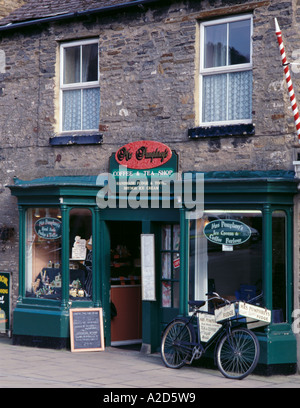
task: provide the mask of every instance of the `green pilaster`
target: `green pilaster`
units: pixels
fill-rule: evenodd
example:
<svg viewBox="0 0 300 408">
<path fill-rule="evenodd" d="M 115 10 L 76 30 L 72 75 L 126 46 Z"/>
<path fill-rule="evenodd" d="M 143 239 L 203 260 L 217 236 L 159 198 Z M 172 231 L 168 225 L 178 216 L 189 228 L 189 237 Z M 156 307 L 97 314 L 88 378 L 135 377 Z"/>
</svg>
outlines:
<svg viewBox="0 0 300 408">
<path fill-rule="evenodd" d="M 188 257 L 189 251 L 188 247 L 189 245 L 189 237 L 188 233 L 189 229 L 189 222 L 186 218 L 186 212 L 182 207 L 180 210 L 180 297 L 179 312 L 182 316 L 188 314 L 188 277 L 189 275 L 188 271 L 189 261 Z"/>
<path fill-rule="evenodd" d="M 98 247 L 99 255 L 99 263 L 100 267 L 99 274 L 99 279 L 101 298 L 101 302 L 103 309 L 103 313 L 104 333 L 106 345 L 110 347 L 111 340 L 110 319 L 110 236 L 107 224 L 104 220 L 100 218 L 99 226 L 101 235 L 100 238 L 100 242 Z"/>
<path fill-rule="evenodd" d="M 101 299 L 101 295 L 100 290 L 101 286 L 100 282 L 102 281 L 100 276 L 101 272 L 100 251 L 97 249 L 101 247 L 100 224 L 100 210 L 97 206 L 94 210 L 93 225 L 93 239 L 92 237 L 93 245 L 93 291 L 94 307 L 101 307 L 102 304 Z"/>
<path fill-rule="evenodd" d="M 62 225 L 62 257 L 61 261 L 62 267 L 62 294 L 61 305 L 62 309 L 66 309 L 68 305 L 69 299 L 69 213 L 67 205 L 61 205 Z"/>
<path fill-rule="evenodd" d="M 160 326 L 158 310 L 159 310 L 159 302 L 147 301 L 142 301 L 142 317 L 143 321 L 142 330 L 142 351 L 145 353 L 149 353 L 155 351 L 159 345 L 159 326 Z M 155 233 L 155 228 L 149 220 L 142 220 L 142 234 L 148 234 Z M 160 277 L 158 272 L 160 269 L 158 265 L 160 259 L 156 259 L 156 274 L 155 278 L 156 286 L 156 297 L 157 301 L 160 291 L 159 285 L 160 283 Z M 158 254 L 159 252 L 158 245 L 156 241 L 155 244 L 156 248 L 155 253 Z"/>
<path fill-rule="evenodd" d="M 293 284 L 293 209 L 289 208 L 286 213 L 287 215 L 287 223 L 286 246 L 286 258 L 287 278 L 286 276 L 287 282 L 287 311 L 288 321 L 291 325 L 292 321 L 292 312 L 294 308 Z"/>
<path fill-rule="evenodd" d="M 25 295 L 25 258 L 26 260 L 25 251 L 25 242 L 26 244 L 25 235 L 25 217 L 26 213 L 24 207 L 20 206 L 19 207 L 19 260 L 19 295 L 18 299 L 20 302 Z"/>
<path fill-rule="evenodd" d="M 271 209 L 270 205 L 266 204 L 263 207 L 263 286 L 265 305 L 267 308 L 272 310 L 272 216 Z"/>
</svg>

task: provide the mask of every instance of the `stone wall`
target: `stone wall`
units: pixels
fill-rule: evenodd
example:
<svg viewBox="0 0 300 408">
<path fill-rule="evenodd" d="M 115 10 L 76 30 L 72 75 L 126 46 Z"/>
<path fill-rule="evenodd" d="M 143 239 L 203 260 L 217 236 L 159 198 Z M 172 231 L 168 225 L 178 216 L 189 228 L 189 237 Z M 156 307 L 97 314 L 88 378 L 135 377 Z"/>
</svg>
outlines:
<svg viewBox="0 0 300 408">
<path fill-rule="evenodd" d="M 299 149 L 292 115 L 289 104 L 274 27 L 274 17 L 278 17 L 282 30 L 288 58 L 292 58 L 293 50 L 300 48 L 299 19 L 300 8 L 295 0 L 282 3 L 278 0 L 266 1 L 206 0 L 202 2 L 192 0 L 181 2 L 167 2 L 158 9 L 147 6 L 113 14 L 93 15 L 72 21 L 54 23 L 1 33 L 0 44 L 0 175 L 0 224 L 14 227 L 16 232 L 12 240 L 2 247 L 0 270 L 12 270 L 15 290 L 17 286 L 18 258 L 18 215 L 16 201 L 4 185 L 12 183 L 14 176 L 24 179 L 55 175 L 98 174 L 108 170 L 108 160 L 110 155 L 125 143 L 142 139 L 161 140 L 179 153 L 179 171 L 244 170 L 262 170 L 293 169 L 293 160 Z M 253 47 L 253 121 L 256 129 L 254 136 L 220 137 L 190 140 L 187 135 L 188 129 L 197 126 L 198 109 L 197 90 L 199 47 L 199 20 L 237 14 L 247 12 L 254 14 Z M 100 129 L 103 134 L 103 145 L 97 145 L 52 147 L 48 139 L 58 134 L 58 88 L 59 70 L 58 53 L 60 41 L 99 37 L 101 96 Z M 296 95 L 300 93 L 300 77 L 296 71 L 293 78 Z"/>
<path fill-rule="evenodd" d="M 15 9 L 16 9 L 22 6 L 26 1 L 24 0 L 1 0 L 0 3 L 0 18 L 4 17 L 8 15 Z"/>
</svg>

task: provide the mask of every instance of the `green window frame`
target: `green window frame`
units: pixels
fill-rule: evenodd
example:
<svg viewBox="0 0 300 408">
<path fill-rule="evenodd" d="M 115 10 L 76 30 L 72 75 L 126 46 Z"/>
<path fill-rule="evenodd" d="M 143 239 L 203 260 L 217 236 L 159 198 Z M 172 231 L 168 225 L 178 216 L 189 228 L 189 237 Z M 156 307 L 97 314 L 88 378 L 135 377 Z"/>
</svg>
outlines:
<svg viewBox="0 0 300 408">
<path fill-rule="evenodd" d="M 179 297 L 180 261 L 180 224 L 164 224 L 161 228 L 161 296 L 162 308 L 179 308 Z"/>
</svg>

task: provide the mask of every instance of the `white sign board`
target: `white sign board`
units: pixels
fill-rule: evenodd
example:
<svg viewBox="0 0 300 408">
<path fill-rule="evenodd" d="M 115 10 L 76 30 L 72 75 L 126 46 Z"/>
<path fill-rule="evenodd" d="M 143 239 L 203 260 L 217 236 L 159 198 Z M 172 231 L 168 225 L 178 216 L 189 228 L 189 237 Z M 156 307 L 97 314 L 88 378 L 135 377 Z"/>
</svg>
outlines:
<svg viewBox="0 0 300 408">
<path fill-rule="evenodd" d="M 225 306 L 215 310 L 215 318 L 216 322 L 218 322 L 223 320 L 228 319 L 235 316 L 235 305 L 233 302 L 232 304 L 228 305 Z"/>
<path fill-rule="evenodd" d="M 154 245 L 155 241 L 154 238 L 154 234 L 141 234 L 141 263 L 142 285 L 142 300 L 151 301 L 156 301 L 155 288 L 155 249 Z"/>
<path fill-rule="evenodd" d="M 85 260 L 86 258 L 86 240 L 81 238 L 80 236 L 76 236 L 75 239 L 72 249 L 72 260 Z"/>
<path fill-rule="evenodd" d="M 199 313 L 198 317 L 199 321 L 200 329 L 200 334 L 201 340 L 202 342 L 206 342 L 223 326 L 220 324 L 216 323 L 215 316 L 211 314 L 203 313 Z"/>
<path fill-rule="evenodd" d="M 238 306 L 239 314 L 243 316 L 262 321 L 269 323 L 271 322 L 271 311 L 267 309 L 249 304 L 244 302 L 239 302 Z"/>
</svg>

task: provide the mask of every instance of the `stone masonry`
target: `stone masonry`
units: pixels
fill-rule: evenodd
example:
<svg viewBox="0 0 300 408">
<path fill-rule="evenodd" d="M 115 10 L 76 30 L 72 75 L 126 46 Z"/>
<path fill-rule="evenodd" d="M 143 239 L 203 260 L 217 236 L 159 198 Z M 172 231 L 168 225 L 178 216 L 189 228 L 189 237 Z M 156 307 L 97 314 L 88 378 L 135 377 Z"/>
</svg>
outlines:
<svg viewBox="0 0 300 408">
<path fill-rule="evenodd" d="M 24 0 L 1 0 L 0 3 L 0 16 L 1 18 L 6 16 L 10 14 L 9 13 L 15 9 L 22 6 L 25 2 Z"/>
</svg>

